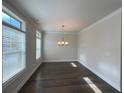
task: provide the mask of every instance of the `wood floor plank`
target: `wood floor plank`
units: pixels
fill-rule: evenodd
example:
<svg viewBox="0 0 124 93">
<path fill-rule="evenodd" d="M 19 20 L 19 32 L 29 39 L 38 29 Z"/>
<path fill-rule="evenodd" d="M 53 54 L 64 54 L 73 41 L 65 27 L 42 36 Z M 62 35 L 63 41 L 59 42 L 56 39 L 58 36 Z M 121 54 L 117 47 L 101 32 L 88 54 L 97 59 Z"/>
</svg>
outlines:
<svg viewBox="0 0 124 93">
<path fill-rule="evenodd" d="M 87 83 L 83 78 L 84 77 L 88 77 L 93 83 L 94 84 L 99 88 L 102 93 L 121 93 L 109 85 L 104 81 L 87 69 L 79 63 L 77 62 L 72 62 L 77 65 L 77 67 L 73 67 L 70 63 L 71 62 L 53 62 L 51 63 L 43 63 L 38 69 L 32 76 L 19 92 L 20 93 L 96 93 L 93 90 Z"/>
</svg>

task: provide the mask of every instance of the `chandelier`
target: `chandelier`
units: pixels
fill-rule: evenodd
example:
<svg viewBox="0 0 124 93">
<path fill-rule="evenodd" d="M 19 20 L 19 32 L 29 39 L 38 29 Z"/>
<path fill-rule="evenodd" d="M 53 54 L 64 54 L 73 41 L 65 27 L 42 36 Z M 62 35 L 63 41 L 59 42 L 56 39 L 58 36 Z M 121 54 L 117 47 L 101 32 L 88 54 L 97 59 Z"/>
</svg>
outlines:
<svg viewBox="0 0 124 93">
<path fill-rule="evenodd" d="M 61 29 L 62 33 L 62 37 L 57 43 L 58 46 L 68 46 L 69 42 L 68 44 L 68 41 L 65 40 L 64 35 L 64 25 L 62 25 L 62 31 Z"/>
</svg>

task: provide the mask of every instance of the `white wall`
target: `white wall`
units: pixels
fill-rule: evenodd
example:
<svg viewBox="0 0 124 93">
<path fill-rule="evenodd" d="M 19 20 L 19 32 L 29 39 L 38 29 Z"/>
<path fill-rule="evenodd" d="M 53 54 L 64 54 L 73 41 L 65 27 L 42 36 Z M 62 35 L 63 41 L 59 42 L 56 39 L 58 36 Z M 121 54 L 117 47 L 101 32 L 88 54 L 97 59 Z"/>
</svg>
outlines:
<svg viewBox="0 0 124 93">
<path fill-rule="evenodd" d="M 99 76 L 115 88 L 119 90 L 120 92 L 121 88 L 120 86 L 121 82 L 121 9 L 118 9 L 118 10 L 112 13 L 94 24 L 87 28 L 83 30 L 79 33 L 78 48 L 78 58 L 80 62 L 93 72 Z"/>
<path fill-rule="evenodd" d="M 46 32 L 48 33 L 44 33 L 43 40 L 43 57 L 45 62 L 60 61 L 73 61 L 77 60 L 77 38 L 78 34 L 72 33 L 65 33 L 65 35 L 64 35 L 66 40 L 69 42 L 69 45 L 64 47 L 61 47 L 57 46 L 57 42 L 62 36 L 62 34 L 60 33 L 55 32 L 54 34 L 54 32 L 52 33 Z"/>
</svg>

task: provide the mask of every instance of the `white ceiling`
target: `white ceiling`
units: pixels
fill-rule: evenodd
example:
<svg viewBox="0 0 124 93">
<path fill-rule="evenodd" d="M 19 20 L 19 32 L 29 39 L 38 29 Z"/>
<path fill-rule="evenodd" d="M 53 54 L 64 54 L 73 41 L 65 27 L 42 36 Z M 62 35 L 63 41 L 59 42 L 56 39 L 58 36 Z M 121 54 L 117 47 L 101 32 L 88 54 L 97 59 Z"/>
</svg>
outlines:
<svg viewBox="0 0 124 93">
<path fill-rule="evenodd" d="M 121 7 L 121 0 L 9 0 L 12 2 L 19 7 L 20 7 L 24 10 L 34 18 L 39 20 L 40 25 L 40 29 L 42 29 L 45 31 L 57 31 L 57 27 L 60 27 L 63 23 L 65 26 L 65 31 L 79 31 L 88 26 L 92 24 L 98 20 L 102 18 L 108 14 Z"/>
</svg>

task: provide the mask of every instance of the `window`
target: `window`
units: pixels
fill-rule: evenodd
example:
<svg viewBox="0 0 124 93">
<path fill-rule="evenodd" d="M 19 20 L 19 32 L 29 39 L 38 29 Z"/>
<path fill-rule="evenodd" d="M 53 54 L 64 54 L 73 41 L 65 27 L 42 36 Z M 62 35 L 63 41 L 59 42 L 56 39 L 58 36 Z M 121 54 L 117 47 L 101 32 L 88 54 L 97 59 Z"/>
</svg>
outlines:
<svg viewBox="0 0 124 93">
<path fill-rule="evenodd" d="M 21 22 L 18 20 L 14 18 L 9 15 L 6 14 L 8 13 L 2 12 L 2 21 L 9 24 L 10 25 L 11 25 L 19 29 L 21 29 Z"/>
<path fill-rule="evenodd" d="M 3 61 L 2 60 L 3 66 L 3 83 L 5 82 L 20 72 L 25 68 L 25 55 L 26 57 L 25 50 L 25 33 L 26 32 L 22 31 L 21 25 L 25 25 L 21 23 L 25 23 L 23 22 L 22 22 L 17 19 L 16 18 L 16 14 L 15 17 L 13 17 L 10 15 L 4 12 L 2 12 L 2 22 L 3 20 L 2 27 L 2 49 L 3 49 L 2 53 Z"/>
<path fill-rule="evenodd" d="M 36 31 L 36 59 L 39 59 L 41 56 L 41 33 L 38 31 Z"/>
</svg>

